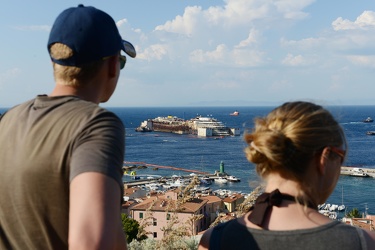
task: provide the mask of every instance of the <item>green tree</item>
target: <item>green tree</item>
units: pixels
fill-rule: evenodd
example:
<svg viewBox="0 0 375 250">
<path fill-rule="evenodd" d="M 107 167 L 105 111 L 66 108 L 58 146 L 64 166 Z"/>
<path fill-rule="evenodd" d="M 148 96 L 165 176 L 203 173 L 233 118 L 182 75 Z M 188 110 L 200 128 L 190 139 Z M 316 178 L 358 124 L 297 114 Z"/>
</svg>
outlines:
<svg viewBox="0 0 375 250">
<path fill-rule="evenodd" d="M 346 215 L 346 217 L 353 218 L 361 218 L 362 216 L 360 212 L 359 212 L 357 208 L 353 208 L 353 209 L 349 211 Z"/>
<path fill-rule="evenodd" d="M 131 218 L 129 218 L 127 214 L 121 214 L 122 220 L 123 231 L 125 232 L 127 238 L 127 242 L 129 243 L 134 239 L 138 240 L 142 240 L 146 238 L 145 236 L 140 238 L 137 238 L 138 230 L 139 232 L 139 223 L 135 220 Z"/>
</svg>

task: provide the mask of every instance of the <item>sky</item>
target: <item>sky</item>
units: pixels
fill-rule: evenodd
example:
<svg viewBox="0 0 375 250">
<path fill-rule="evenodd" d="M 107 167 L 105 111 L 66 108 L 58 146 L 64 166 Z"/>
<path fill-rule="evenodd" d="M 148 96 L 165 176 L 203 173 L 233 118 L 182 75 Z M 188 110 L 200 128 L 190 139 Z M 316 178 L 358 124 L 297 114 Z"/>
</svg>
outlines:
<svg viewBox="0 0 375 250">
<path fill-rule="evenodd" d="M 47 49 L 48 34 L 55 19 L 64 9 L 82 4 L 99 8 L 113 17 L 123 38 L 131 42 L 138 51 L 135 59 L 129 58 L 120 76 L 116 90 L 111 99 L 101 106 L 114 107 L 248 106 L 277 105 L 287 101 L 306 100 L 325 105 L 375 105 L 375 1 L 365 0 L 219 0 L 153 0 L 59 1 L 10 1 L 6 0 L 1 3 L 0 18 L 0 107 L 10 107 L 41 94 L 50 94 L 54 86 L 52 68 Z"/>
</svg>

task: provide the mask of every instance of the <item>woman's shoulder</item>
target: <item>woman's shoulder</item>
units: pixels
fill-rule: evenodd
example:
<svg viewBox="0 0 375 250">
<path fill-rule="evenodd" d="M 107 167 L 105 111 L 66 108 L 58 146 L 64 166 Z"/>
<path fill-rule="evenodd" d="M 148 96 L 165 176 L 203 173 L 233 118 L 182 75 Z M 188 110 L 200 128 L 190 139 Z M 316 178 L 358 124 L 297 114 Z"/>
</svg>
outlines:
<svg viewBox="0 0 375 250">
<path fill-rule="evenodd" d="M 221 244 L 225 243 L 225 239 L 229 238 L 234 239 L 239 237 L 240 238 L 248 236 L 249 232 L 246 226 L 241 224 L 239 221 L 242 218 L 237 218 L 217 225 L 207 230 L 203 235 L 200 241 L 198 250 L 211 249 L 218 249 Z"/>
<path fill-rule="evenodd" d="M 209 228 L 209 229 L 205 231 L 205 232 L 202 236 L 200 240 L 199 247 L 198 245 L 198 250 L 204 250 L 209 249 L 209 244 L 211 235 L 214 228 Z"/>
</svg>

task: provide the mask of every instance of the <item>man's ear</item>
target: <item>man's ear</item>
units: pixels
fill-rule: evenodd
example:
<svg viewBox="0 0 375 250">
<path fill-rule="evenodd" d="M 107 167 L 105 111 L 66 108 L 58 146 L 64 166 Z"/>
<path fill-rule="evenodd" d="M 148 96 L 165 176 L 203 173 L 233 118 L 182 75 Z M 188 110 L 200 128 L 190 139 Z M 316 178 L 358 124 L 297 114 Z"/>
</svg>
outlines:
<svg viewBox="0 0 375 250">
<path fill-rule="evenodd" d="M 321 153 L 319 159 L 318 170 L 319 174 L 324 175 L 326 171 L 326 167 L 328 163 L 330 151 L 331 151 L 329 147 L 325 147 Z"/>
<path fill-rule="evenodd" d="M 117 67 L 119 66 L 119 60 L 118 55 L 113 55 L 115 56 L 111 56 L 108 60 L 108 75 L 111 79 L 112 78 L 117 76 L 117 71 L 118 71 Z"/>
</svg>

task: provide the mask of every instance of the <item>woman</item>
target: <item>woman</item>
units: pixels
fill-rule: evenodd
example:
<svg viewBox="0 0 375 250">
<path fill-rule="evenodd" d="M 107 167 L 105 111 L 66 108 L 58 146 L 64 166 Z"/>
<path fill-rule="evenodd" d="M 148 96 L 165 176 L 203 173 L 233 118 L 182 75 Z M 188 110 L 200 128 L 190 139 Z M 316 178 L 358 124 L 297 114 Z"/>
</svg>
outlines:
<svg viewBox="0 0 375 250">
<path fill-rule="evenodd" d="M 307 102 L 289 102 L 275 109 L 265 118 L 259 118 L 255 120 L 255 127 L 252 133 L 244 135 L 248 146 L 245 151 L 248 160 L 256 165 L 257 172 L 265 181 L 265 193 L 259 196 L 254 205 L 243 217 L 221 224 L 206 231 L 200 242 L 199 249 L 329 249 L 375 249 L 375 236 L 370 232 L 336 221 L 331 220 L 317 211 L 318 204 L 323 204 L 333 191 L 337 183 L 340 173 L 340 169 L 346 154 L 346 142 L 343 131 L 329 112 L 320 106 Z"/>
</svg>

